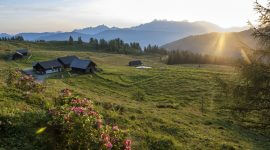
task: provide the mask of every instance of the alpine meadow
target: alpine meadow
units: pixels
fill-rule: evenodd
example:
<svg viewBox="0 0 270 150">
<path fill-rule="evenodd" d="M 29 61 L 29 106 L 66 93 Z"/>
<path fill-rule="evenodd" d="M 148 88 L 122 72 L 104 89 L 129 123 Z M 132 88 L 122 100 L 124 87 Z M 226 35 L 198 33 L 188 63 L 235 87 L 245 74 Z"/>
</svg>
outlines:
<svg viewBox="0 0 270 150">
<path fill-rule="evenodd" d="M 108 0 L 92 1 L 80 0 L 76 1 L 68 0 L 45 1 L 39 0 L 2 0 L 0 4 L 0 150 L 187 150 L 270 150 L 270 144 L 270 0 L 240 0 L 236 2 L 232 0 L 216 2 L 209 0 L 202 2 L 192 0 L 188 2 L 182 0 L 154 1 L 116 0 L 112 2 Z"/>
</svg>

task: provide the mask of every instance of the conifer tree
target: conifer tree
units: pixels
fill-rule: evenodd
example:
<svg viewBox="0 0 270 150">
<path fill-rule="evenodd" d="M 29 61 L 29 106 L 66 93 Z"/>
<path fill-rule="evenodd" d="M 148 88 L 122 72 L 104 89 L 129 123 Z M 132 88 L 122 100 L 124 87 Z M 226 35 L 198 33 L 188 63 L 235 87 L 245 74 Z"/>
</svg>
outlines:
<svg viewBox="0 0 270 150">
<path fill-rule="evenodd" d="M 73 43 L 74 41 L 72 36 L 69 37 L 69 43 L 68 41 L 69 45 L 73 45 Z"/>
<path fill-rule="evenodd" d="M 255 38 L 258 38 L 262 45 L 266 47 L 266 48 L 270 48 L 270 1 L 268 1 L 268 7 L 266 7 L 262 5 L 256 1 L 255 4 L 255 11 L 257 11 L 259 15 L 259 25 L 257 27 L 253 26 L 254 32 L 253 34 Z M 248 24 L 252 25 L 251 23 Z"/>
<path fill-rule="evenodd" d="M 231 101 L 230 105 L 225 106 L 233 111 L 237 119 L 239 119 L 246 124 L 256 127 L 266 128 L 270 127 L 270 67 L 269 63 L 270 33 L 270 1 L 268 1 L 267 7 L 263 6 L 256 1 L 255 4 L 255 10 L 260 14 L 259 21 L 259 26 L 253 26 L 254 31 L 253 33 L 254 37 L 260 41 L 262 46 L 266 50 L 250 50 L 253 51 L 249 55 L 249 61 L 243 61 L 238 63 L 237 66 L 239 73 L 239 75 L 235 82 L 231 82 L 227 83 L 221 80 L 218 80 L 220 84 L 223 88 L 226 94 L 231 96 L 227 99 Z M 266 57 L 268 59 L 262 59 Z"/>
<path fill-rule="evenodd" d="M 83 44 L 82 38 L 80 37 L 78 37 L 78 44 L 81 45 Z"/>
</svg>

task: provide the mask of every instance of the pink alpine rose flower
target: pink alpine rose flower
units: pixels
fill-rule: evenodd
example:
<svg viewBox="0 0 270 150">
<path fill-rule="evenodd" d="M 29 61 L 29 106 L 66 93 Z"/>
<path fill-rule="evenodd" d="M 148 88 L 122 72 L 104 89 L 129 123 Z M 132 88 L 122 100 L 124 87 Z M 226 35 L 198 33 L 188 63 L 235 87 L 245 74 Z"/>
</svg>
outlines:
<svg viewBox="0 0 270 150">
<path fill-rule="evenodd" d="M 105 145 L 108 150 L 112 149 L 113 146 L 111 142 L 107 142 L 106 144 L 105 142 Z"/>
<path fill-rule="evenodd" d="M 119 131 L 119 130 L 118 126 L 113 126 L 112 129 L 114 131 Z"/>
<path fill-rule="evenodd" d="M 126 140 L 125 139 L 124 144 L 125 149 L 123 150 L 131 150 L 131 140 Z"/>
</svg>

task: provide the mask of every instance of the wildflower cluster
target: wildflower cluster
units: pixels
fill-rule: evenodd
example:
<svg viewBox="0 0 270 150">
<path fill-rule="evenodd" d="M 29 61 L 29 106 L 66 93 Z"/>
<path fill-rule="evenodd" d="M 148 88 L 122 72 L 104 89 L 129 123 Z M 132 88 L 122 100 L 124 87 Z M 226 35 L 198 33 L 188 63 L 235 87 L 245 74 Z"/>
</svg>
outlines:
<svg viewBox="0 0 270 150">
<path fill-rule="evenodd" d="M 60 92 L 60 96 L 63 97 L 68 97 L 72 95 L 71 90 L 70 90 L 66 88 L 66 89 L 61 90 Z"/>
<path fill-rule="evenodd" d="M 22 76 L 21 72 L 18 70 L 14 70 L 8 69 L 6 75 L 7 73 L 6 83 L 9 85 L 15 85 L 17 80 Z"/>
<path fill-rule="evenodd" d="M 38 93 L 44 91 L 45 87 L 40 83 L 36 82 L 36 80 L 31 76 L 26 75 L 22 75 L 18 80 L 16 84 L 16 87 L 20 89 L 25 91 Z"/>
<path fill-rule="evenodd" d="M 125 139 L 127 135 L 124 131 L 119 129 L 118 126 L 112 126 L 106 125 L 103 121 L 102 117 L 95 109 L 92 101 L 86 98 L 83 99 L 79 98 L 72 97 L 71 90 L 65 89 L 60 92 L 60 97 L 65 97 L 65 103 L 57 106 L 53 109 L 49 110 L 49 113 L 51 117 L 51 121 L 48 123 L 61 140 L 56 145 L 56 147 L 62 148 L 64 147 L 68 149 L 108 149 L 106 150 L 115 149 L 120 149 L 131 150 L 131 143 L 128 145 L 126 141 L 130 141 Z"/>
<path fill-rule="evenodd" d="M 127 136 L 124 133 L 119 127 L 115 125 L 116 126 L 109 126 L 107 125 L 101 128 L 101 140 L 104 149 L 118 149 L 127 150 L 131 150 L 131 142 L 129 146 L 125 145 L 126 141 L 131 141 L 124 138 Z"/>
<path fill-rule="evenodd" d="M 109 135 L 103 134 L 101 135 L 102 141 L 104 144 L 104 145 L 107 149 L 111 149 L 113 145 L 112 144 L 110 140 L 110 139 Z"/>
<path fill-rule="evenodd" d="M 131 140 L 125 140 L 124 145 L 124 150 L 131 150 Z"/>
<path fill-rule="evenodd" d="M 25 92 L 33 92 L 38 93 L 44 91 L 45 87 L 45 86 L 40 83 L 36 82 L 36 80 L 30 75 L 26 75 L 22 74 L 20 70 L 8 70 L 6 82 L 9 86 L 13 86 L 17 88 L 18 89 L 23 90 Z"/>
<path fill-rule="evenodd" d="M 77 106 L 87 107 L 91 108 L 92 107 L 92 103 L 89 99 L 83 98 L 85 99 L 80 99 L 76 98 L 78 99 L 73 99 L 71 100 L 71 104 Z"/>
</svg>

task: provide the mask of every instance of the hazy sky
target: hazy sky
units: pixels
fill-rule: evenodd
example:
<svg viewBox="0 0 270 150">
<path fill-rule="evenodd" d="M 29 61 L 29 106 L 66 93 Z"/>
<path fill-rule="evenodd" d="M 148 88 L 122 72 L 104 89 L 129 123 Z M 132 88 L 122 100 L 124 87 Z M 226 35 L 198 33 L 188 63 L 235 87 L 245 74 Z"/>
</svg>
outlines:
<svg viewBox="0 0 270 150">
<path fill-rule="evenodd" d="M 110 26 L 127 27 L 149 22 L 155 19 L 164 19 L 178 21 L 186 20 L 193 21 L 209 21 L 223 27 L 240 26 L 246 26 L 248 20 L 254 21 L 256 14 L 253 9 L 254 3 L 255 0 L 0 0 L 0 32 L 12 33 L 25 32 L 61 31 L 70 31 L 76 28 L 80 28 L 90 26 L 95 26 L 101 24 L 105 24 Z M 266 0 L 257 0 L 260 2 L 265 3 Z"/>
</svg>

